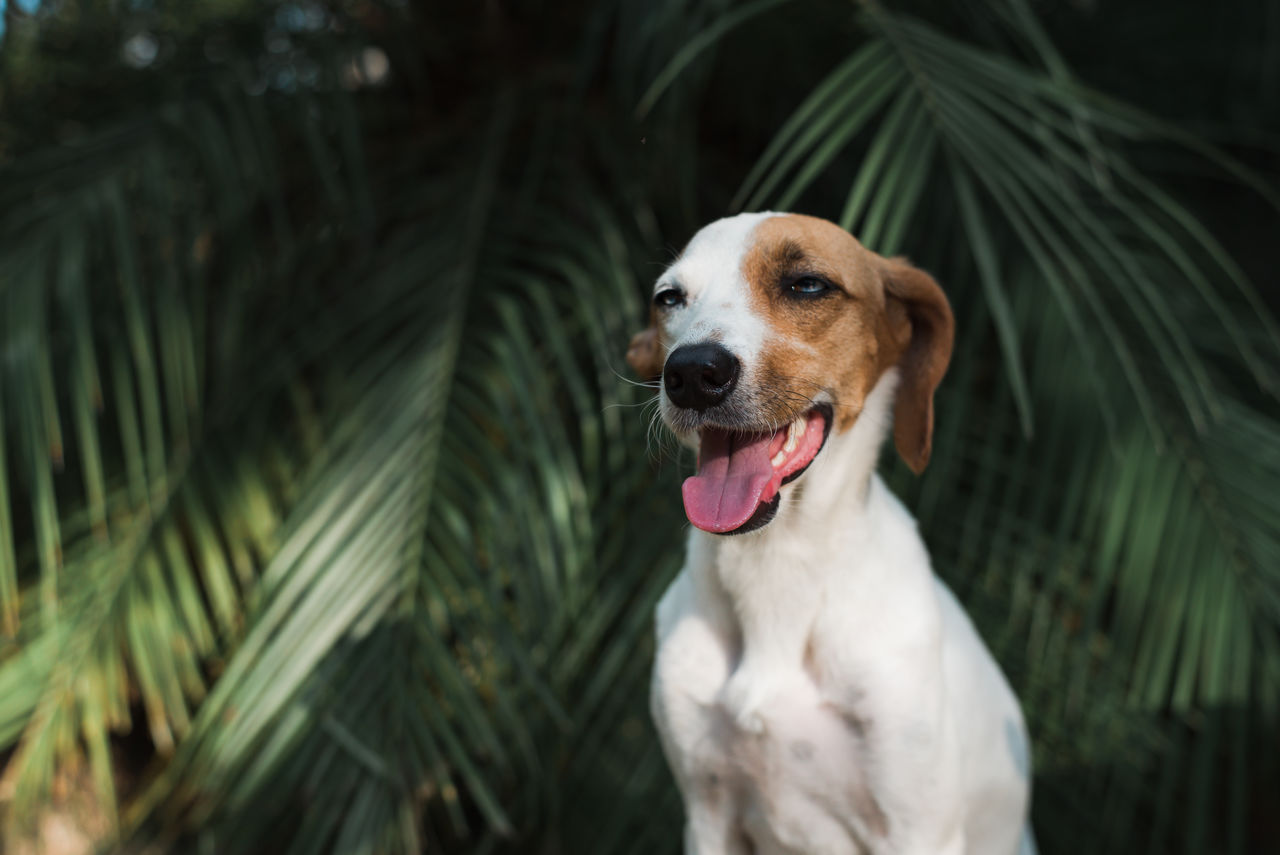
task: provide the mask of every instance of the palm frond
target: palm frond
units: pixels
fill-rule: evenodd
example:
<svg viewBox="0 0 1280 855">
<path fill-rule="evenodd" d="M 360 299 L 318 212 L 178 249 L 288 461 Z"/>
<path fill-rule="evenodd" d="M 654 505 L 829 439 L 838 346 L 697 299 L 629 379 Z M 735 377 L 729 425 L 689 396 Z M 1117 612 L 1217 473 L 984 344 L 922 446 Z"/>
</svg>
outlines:
<svg viewBox="0 0 1280 855">
<path fill-rule="evenodd" d="M 289 473 L 299 464 L 278 442 L 259 445 L 250 462 L 226 444 L 235 430 L 262 430 L 265 409 L 231 426 L 253 400 L 229 395 L 219 373 L 244 357 L 225 336 L 245 327 L 260 309 L 234 293 L 207 288 L 211 268 L 239 283 L 242 291 L 258 277 L 266 243 L 242 243 L 252 211 L 277 191 L 263 157 L 277 156 L 266 148 L 239 161 L 227 157 L 232 135 L 255 140 L 244 124 L 248 110 L 224 89 L 218 99 L 171 106 L 155 119 L 108 130 L 71 153 L 36 156 L 35 162 L 12 168 L 5 184 L 9 214 L 0 226 L 18 253 L 2 294 L 10 347 L 0 368 L 0 396 L 18 423 L 4 435 L 20 466 L 3 484 L 0 560 L 0 610 L 6 635 L 19 641 L 19 652 L 0 663 L 5 721 L 27 735 L 6 771 L 18 794 L 14 814 L 32 817 L 31 805 L 46 796 L 57 768 L 85 742 L 103 799 L 115 803 L 106 739 L 109 733 L 131 727 L 135 689 L 152 739 L 161 754 L 170 754 L 207 689 L 206 664 L 227 653 L 241 632 L 260 558 L 275 551 L 274 532 L 283 497 L 267 471 L 278 463 Z M 84 181 L 85 163 L 100 160 L 112 167 Z M 28 514 L 15 516 L 14 490 L 29 497 Z M 33 533 L 30 550 L 13 549 L 13 534 Z M 174 134 L 187 123 L 204 129 L 204 135 Z M 38 571 L 32 588 L 23 593 L 27 567 Z M 277 377 L 277 399 L 291 378 Z M 36 207 L 19 203 L 26 195 L 40 200 Z M 220 239 L 237 252 L 218 253 Z M 62 423 L 70 415 L 74 440 Z"/>
</svg>

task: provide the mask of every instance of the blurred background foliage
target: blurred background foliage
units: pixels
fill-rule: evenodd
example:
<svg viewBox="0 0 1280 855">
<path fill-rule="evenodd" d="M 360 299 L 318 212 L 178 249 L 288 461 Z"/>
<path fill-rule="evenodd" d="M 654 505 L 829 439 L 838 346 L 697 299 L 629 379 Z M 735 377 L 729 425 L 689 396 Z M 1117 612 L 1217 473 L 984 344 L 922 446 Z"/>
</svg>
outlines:
<svg viewBox="0 0 1280 855">
<path fill-rule="evenodd" d="M 52 846 L 51 817 L 105 849 L 216 852 L 676 853 L 681 810 L 645 712 L 653 604 L 679 563 L 684 529 L 677 484 L 690 465 L 650 430 L 649 390 L 628 381 L 621 357 L 659 269 L 705 221 L 740 209 L 795 209 L 839 220 L 879 252 L 908 254 L 942 281 L 959 317 L 958 350 L 939 396 L 933 465 L 917 480 L 886 454 L 884 473 L 917 515 L 939 573 L 957 589 L 1020 694 L 1035 742 L 1034 820 L 1044 853 L 1256 853 L 1280 847 L 1280 405 L 1277 176 L 1280 172 L 1280 11 L 1274 3 L 752 0 L 418 3 L 401 0 L 28 0 L 4 5 L 0 73 L 0 850 Z"/>
</svg>

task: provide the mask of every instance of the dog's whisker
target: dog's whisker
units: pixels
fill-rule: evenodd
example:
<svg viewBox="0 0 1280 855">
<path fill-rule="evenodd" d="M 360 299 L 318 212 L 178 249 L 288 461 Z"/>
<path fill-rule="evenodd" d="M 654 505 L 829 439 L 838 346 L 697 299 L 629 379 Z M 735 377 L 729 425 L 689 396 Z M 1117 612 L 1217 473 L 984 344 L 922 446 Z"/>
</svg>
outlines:
<svg viewBox="0 0 1280 855">
<path fill-rule="evenodd" d="M 660 386 L 659 380 L 647 381 L 637 381 L 627 377 L 620 373 L 611 366 L 606 366 L 613 375 L 619 380 L 629 385 L 641 388 L 657 390 Z"/>
<path fill-rule="evenodd" d="M 650 402 L 646 401 L 639 402 L 615 402 L 604 405 L 601 409 L 601 412 L 619 408 L 640 408 L 648 406 Z"/>
</svg>

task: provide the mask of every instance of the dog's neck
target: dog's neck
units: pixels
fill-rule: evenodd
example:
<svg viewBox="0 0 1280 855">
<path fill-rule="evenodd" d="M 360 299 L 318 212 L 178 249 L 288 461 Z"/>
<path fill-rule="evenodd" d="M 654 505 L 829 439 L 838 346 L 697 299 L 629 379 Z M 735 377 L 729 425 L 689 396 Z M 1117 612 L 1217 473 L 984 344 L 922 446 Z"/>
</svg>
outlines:
<svg viewBox="0 0 1280 855">
<path fill-rule="evenodd" d="M 825 594 L 824 575 L 855 561 L 864 550 L 851 544 L 881 536 L 876 501 L 888 494 L 873 484 L 879 451 L 890 426 L 890 414 L 898 379 L 894 368 L 877 382 L 852 427 L 842 434 L 833 433 L 809 470 L 800 479 L 786 488 L 777 516 L 760 530 L 742 535 L 716 535 L 693 529 L 689 543 L 689 565 L 696 582 L 723 604 L 728 627 L 741 639 L 746 656 L 766 668 L 793 668 L 803 655 L 808 629 Z"/>
<path fill-rule="evenodd" d="M 891 413 L 899 378 L 898 368 L 890 368 L 880 379 L 867 397 L 852 426 L 841 435 L 833 432 L 809 471 L 791 486 L 787 502 L 790 507 L 777 521 L 795 527 L 807 528 L 815 524 L 827 526 L 849 526 L 855 518 L 865 513 L 870 486 L 885 439 L 891 428 Z M 767 536 L 770 526 L 760 532 Z"/>
</svg>

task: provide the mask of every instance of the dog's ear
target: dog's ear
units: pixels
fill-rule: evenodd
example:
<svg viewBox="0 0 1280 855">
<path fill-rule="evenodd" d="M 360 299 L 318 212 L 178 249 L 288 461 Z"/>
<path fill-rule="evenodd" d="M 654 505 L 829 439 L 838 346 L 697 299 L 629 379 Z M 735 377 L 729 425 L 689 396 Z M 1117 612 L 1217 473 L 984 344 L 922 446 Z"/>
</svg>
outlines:
<svg viewBox="0 0 1280 855">
<path fill-rule="evenodd" d="M 916 475 L 923 471 L 930 458 L 933 426 L 933 395 L 948 367 L 954 339 L 954 320 L 946 295 L 930 275 L 901 258 L 885 259 L 884 270 L 884 285 L 891 315 L 904 311 L 909 325 L 909 339 L 897 364 L 900 371 L 900 383 L 897 393 L 894 416 L 894 437 L 897 451 Z"/>
<path fill-rule="evenodd" d="M 634 372 L 645 381 L 650 381 L 662 376 L 663 362 L 657 327 L 651 322 L 650 326 L 634 335 L 631 340 L 626 355 L 626 360 Z"/>
</svg>

